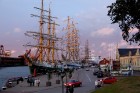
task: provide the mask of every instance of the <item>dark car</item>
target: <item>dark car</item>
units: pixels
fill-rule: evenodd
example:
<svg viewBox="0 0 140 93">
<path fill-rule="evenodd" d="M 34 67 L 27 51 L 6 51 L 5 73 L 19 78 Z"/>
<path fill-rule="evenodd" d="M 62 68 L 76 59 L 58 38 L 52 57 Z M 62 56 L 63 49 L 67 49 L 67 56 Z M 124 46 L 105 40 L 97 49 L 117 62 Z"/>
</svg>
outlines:
<svg viewBox="0 0 140 93">
<path fill-rule="evenodd" d="M 95 71 L 94 70 L 93 75 L 97 75 L 99 71 Z"/>
<path fill-rule="evenodd" d="M 103 72 L 101 71 L 100 70 L 97 74 L 97 78 L 102 78 L 103 76 Z"/>
<path fill-rule="evenodd" d="M 70 80 L 69 82 L 65 83 L 64 84 L 65 87 L 71 87 L 69 86 L 78 87 L 82 86 L 82 82 L 77 80 Z"/>
<path fill-rule="evenodd" d="M 103 78 L 103 83 L 106 84 L 111 84 L 117 81 L 117 78 L 115 77 L 108 77 L 104 79 Z"/>
</svg>

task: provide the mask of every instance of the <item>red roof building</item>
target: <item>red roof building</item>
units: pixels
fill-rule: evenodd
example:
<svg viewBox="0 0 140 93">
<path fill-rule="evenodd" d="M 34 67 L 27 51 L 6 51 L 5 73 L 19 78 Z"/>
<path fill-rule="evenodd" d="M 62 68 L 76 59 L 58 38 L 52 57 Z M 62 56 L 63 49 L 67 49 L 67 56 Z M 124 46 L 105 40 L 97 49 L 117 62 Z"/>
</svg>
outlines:
<svg viewBox="0 0 140 93">
<path fill-rule="evenodd" d="M 100 69 L 103 71 L 106 71 L 104 70 L 108 71 L 110 67 L 110 61 L 104 58 L 104 59 L 99 62 Z"/>
<path fill-rule="evenodd" d="M 105 65 L 110 64 L 110 61 L 105 58 L 99 62 L 99 65 Z"/>
</svg>

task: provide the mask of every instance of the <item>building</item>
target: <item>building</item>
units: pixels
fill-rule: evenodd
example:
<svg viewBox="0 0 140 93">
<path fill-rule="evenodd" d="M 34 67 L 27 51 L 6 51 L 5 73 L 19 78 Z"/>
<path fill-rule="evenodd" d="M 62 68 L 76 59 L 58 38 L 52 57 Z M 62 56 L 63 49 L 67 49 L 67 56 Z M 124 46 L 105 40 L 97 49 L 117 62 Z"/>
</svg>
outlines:
<svg viewBox="0 0 140 93">
<path fill-rule="evenodd" d="M 119 61 L 120 61 L 120 68 L 123 69 L 127 69 L 140 70 L 140 48 L 117 48 L 116 53 L 116 60 Z"/>
<path fill-rule="evenodd" d="M 113 60 L 112 63 L 112 70 L 115 71 L 119 71 L 120 69 L 120 61 Z"/>
<path fill-rule="evenodd" d="M 99 62 L 100 69 L 103 71 L 106 71 L 104 70 L 109 71 L 110 67 L 110 61 L 105 58 Z"/>
</svg>

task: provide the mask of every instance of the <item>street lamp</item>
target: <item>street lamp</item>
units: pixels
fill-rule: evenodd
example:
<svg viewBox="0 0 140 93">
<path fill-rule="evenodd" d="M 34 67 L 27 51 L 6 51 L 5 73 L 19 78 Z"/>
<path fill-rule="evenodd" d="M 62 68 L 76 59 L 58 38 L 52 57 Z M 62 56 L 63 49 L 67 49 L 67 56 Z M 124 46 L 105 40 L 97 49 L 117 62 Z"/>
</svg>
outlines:
<svg viewBox="0 0 140 93">
<path fill-rule="evenodd" d="M 61 75 L 62 85 L 62 93 L 64 93 L 64 83 L 63 79 L 66 74 L 64 74 L 66 73 L 61 71 Z"/>
<path fill-rule="evenodd" d="M 66 85 L 67 83 L 67 77 L 68 67 L 66 66 L 65 70 L 66 68 L 65 76 L 66 74 Z M 66 87 L 66 93 L 68 93 L 68 87 Z"/>
</svg>

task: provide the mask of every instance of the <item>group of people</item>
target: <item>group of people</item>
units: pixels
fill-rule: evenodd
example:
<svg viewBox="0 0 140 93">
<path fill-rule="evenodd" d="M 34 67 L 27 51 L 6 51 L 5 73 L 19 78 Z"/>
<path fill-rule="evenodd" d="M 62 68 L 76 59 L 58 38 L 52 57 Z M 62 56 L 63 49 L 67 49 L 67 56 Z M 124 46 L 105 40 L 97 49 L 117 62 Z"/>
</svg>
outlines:
<svg viewBox="0 0 140 93">
<path fill-rule="evenodd" d="M 32 77 L 28 77 L 27 82 L 29 85 L 30 86 L 38 86 L 39 88 L 40 84 L 40 79 L 39 78 L 35 79 Z M 70 86 L 66 88 L 66 93 L 73 93 L 74 91 L 74 87 L 72 86 Z"/>
<path fill-rule="evenodd" d="M 35 79 L 32 77 L 28 77 L 27 82 L 30 86 L 38 86 L 39 88 L 40 84 L 40 79 L 38 78 L 39 79 Z"/>
</svg>

